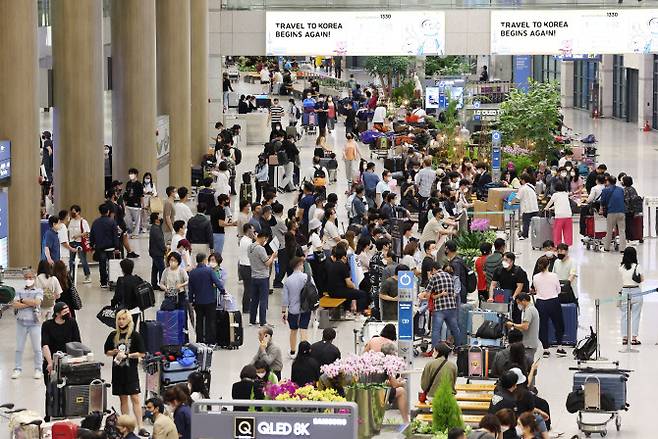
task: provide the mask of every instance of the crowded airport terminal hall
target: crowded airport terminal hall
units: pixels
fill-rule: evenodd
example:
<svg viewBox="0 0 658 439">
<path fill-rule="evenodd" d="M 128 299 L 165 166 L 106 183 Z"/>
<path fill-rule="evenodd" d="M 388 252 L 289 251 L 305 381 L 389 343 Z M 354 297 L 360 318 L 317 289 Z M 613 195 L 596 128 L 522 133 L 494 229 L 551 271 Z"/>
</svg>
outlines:
<svg viewBox="0 0 658 439">
<path fill-rule="evenodd" d="M 0 0 L 0 439 L 502 439 L 597 438 L 650 439 L 658 385 L 658 155 L 658 0 Z"/>
</svg>

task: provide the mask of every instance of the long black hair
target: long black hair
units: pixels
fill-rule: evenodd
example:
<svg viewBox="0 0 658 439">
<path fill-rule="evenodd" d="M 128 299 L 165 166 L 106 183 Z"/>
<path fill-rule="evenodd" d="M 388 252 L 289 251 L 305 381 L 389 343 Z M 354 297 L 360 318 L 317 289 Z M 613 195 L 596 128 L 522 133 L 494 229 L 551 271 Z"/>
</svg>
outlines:
<svg viewBox="0 0 658 439">
<path fill-rule="evenodd" d="M 626 270 L 630 270 L 633 264 L 638 264 L 637 253 L 635 247 L 627 247 L 623 253 L 621 264 Z"/>
<path fill-rule="evenodd" d="M 191 393 L 198 392 L 201 394 L 204 399 L 209 399 L 209 391 L 207 387 L 202 373 L 198 372 L 192 372 L 188 377 L 188 381 L 190 385 L 190 389 Z"/>
</svg>

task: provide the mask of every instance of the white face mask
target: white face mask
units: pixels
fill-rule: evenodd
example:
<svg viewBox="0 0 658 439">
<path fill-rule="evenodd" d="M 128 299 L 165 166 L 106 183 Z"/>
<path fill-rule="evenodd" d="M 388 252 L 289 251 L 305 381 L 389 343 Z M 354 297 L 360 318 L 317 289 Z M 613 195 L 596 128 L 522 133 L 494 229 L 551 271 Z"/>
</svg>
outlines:
<svg viewBox="0 0 658 439">
<path fill-rule="evenodd" d="M 151 182 L 151 179 L 149 178 L 144 179 L 144 182 L 147 183 L 147 184 Z"/>
<path fill-rule="evenodd" d="M 265 377 L 266 373 L 264 372 L 260 373 L 257 373 L 257 376 L 262 379 L 263 378 Z"/>
<path fill-rule="evenodd" d="M 517 425 L 515 428 L 515 430 L 517 434 L 518 437 L 523 437 L 523 429 L 522 427 Z"/>
<path fill-rule="evenodd" d="M 30 288 L 34 285 L 35 281 L 36 280 L 29 278 L 31 279 L 26 279 L 25 283 L 26 287 Z"/>
<path fill-rule="evenodd" d="M 215 261 L 211 261 L 210 263 L 209 261 L 209 265 L 211 268 L 215 268 L 217 267 L 217 263 Z"/>
<path fill-rule="evenodd" d="M 551 251 L 546 251 L 545 254 L 546 257 L 551 258 L 555 257 L 555 254 Z"/>
<path fill-rule="evenodd" d="M 438 254 L 438 249 L 435 249 L 431 251 L 431 254 L 433 258 L 436 258 Z"/>
<path fill-rule="evenodd" d="M 510 267 L 510 263 L 506 261 L 502 261 L 502 266 L 504 269 L 508 269 Z"/>
<path fill-rule="evenodd" d="M 560 175 L 562 177 L 566 177 L 567 175 L 567 173 L 565 172 L 561 172 Z"/>
<path fill-rule="evenodd" d="M 573 178 L 574 177 L 576 176 L 575 172 L 571 172 L 570 174 Z"/>
</svg>

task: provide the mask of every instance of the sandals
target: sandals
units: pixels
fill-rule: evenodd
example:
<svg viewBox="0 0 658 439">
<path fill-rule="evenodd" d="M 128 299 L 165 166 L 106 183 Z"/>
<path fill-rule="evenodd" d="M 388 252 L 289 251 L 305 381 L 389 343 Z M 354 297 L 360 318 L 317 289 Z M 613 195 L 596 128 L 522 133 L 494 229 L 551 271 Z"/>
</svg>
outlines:
<svg viewBox="0 0 658 439">
<path fill-rule="evenodd" d="M 631 345 L 636 345 L 634 346 L 641 345 L 641 342 L 639 340 L 635 339 L 634 338 L 631 342 Z"/>
</svg>

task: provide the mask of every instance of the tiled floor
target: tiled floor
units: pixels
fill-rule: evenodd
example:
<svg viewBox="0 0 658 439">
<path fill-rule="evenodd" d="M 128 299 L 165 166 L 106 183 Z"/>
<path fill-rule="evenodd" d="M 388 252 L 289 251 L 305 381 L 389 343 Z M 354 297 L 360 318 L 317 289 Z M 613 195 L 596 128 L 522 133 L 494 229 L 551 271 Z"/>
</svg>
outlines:
<svg viewBox="0 0 658 439">
<path fill-rule="evenodd" d="M 633 369 L 629 383 L 630 410 L 622 415 L 622 432 L 610 431 L 610 437 L 637 438 L 648 438 L 646 423 L 654 414 L 652 404 L 655 394 L 655 365 L 658 361 L 658 350 L 654 319 L 658 314 L 656 294 L 645 297 L 640 335 L 643 344 L 638 354 L 620 354 L 619 311 L 611 302 L 600 306 L 602 356 L 620 361 L 621 367 Z M 658 195 L 656 184 L 658 180 L 658 133 L 642 133 L 633 125 L 611 120 L 591 120 L 584 112 L 567 111 L 565 122 L 583 134 L 593 132 L 599 140 L 601 159 L 614 174 L 624 170 L 635 178 L 637 188 L 643 195 Z M 603 254 L 586 251 L 579 243 L 572 249 L 572 257 L 577 263 L 579 275 L 577 285 L 581 305 L 580 336 L 594 323 L 594 299 L 608 299 L 614 297 L 620 286 L 617 269 L 620 259 L 620 254 Z M 20 406 L 42 411 L 44 398 L 43 383 L 26 376 L 14 381 L 10 380 L 15 348 L 15 323 L 11 313 L 6 313 L 0 321 L 0 333 L 4 335 L 0 348 L 0 401 L 12 401 Z M 538 378 L 538 388 L 551 405 L 554 427 L 569 437 L 576 432 L 575 415 L 568 414 L 564 407 L 566 395 L 570 391 L 573 361 L 568 357 L 560 359 L 554 357 L 542 361 Z M 237 351 L 216 351 L 213 363 L 211 397 L 229 398 L 231 385 L 238 377 L 241 367 L 250 361 L 257 348 L 256 328 L 245 327 L 245 345 Z M 109 302 L 111 293 L 98 289 L 98 273 L 94 270 L 94 284 L 79 287 L 85 307 L 79 314 L 83 340 L 100 357 L 108 328 L 100 324 L 94 316 L 101 307 Z M 638 247 L 640 262 L 645 269 L 646 288 L 658 285 L 658 269 L 656 259 L 658 243 L 655 239 L 648 239 Z M 227 236 L 224 256 L 230 275 L 228 291 L 240 297 L 241 287 L 237 280 L 235 266 L 237 242 L 235 236 Z M 270 321 L 276 324 L 274 340 L 286 353 L 289 335 L 279 319 L 280 290 L 270 297 Z M 353 334 L 354 322 L 345 322 L 338 326 L 339 335 L 336 342 L 344 354 L 354 351 Z M 150 260 L 147 255 L 147 238 L 134 241 L 135 250 L 142 256 L 137 260 L 137 273 L 148 279 L 150 271 Z M 519 263 L 530 271 L 540 253 L 530 249 L 529 241 L 516 242 Z M 328 189 L 339 195 L 339 216 L 345 218 L 344 204 L 345 178 L 341 178 Z M 260 148 L 251 145 L 243 153 L 243 162 L 238 173 L 253 166 Z M 304 137 L 303 142 L 302 163 L 309 164 L 311 159 L 313 139 Z M 343 131 L 339 128 L 330 136 L 329 143 L 340 149 Z M 419 373 L 411 377 L 412 395 L 416 395 L 419 387 Z M 290 373 L 291 359 L 284 358 L 284 377 Z M 309 335 L 312 341 L 319 340 L 321 330 L 312 330 Z M 289 207 L 291 195 L 279 195 L 280 201 Z M 29 366 L 32 354 L 28 348 L 24 356 L 24 365 Z M 413 367 L 419 372 L 426 360 L 416 359 Z M 110 380 L 109 360 L 102 375 Z M 118 407 L 118 401 L 112 397 L 111 404 Z M 48 120 L 44 117 L 43 126 L 48 126 Z M 152 310 L 147 313 L 147 317 L 154 317 Z"/>
</svg>

